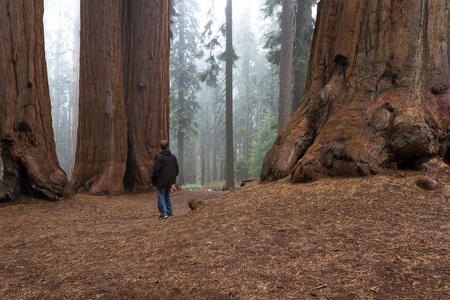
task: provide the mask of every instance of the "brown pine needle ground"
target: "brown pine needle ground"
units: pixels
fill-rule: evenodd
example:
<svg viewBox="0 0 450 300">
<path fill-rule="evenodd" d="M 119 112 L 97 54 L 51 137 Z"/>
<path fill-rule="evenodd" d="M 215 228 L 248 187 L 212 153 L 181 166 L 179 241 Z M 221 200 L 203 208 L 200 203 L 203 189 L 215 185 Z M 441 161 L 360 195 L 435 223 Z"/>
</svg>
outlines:
<svg viewBox="0 0 450 300">
<path fill-rule="evenodd" d="M 307 184 L 291 184 L 286 179 L 275 183 L 261 184 L 254 182 L 232 192 L 182 191 L 172 194 L 176 216 L 159 222 L 155 193 L 109 197 L 82 195 L 56 202 L 24 198 L 12 203 L 0 203 L 0 299 L 9 299 L 450 299 L 450 186 L 434 191 L 425 191 L 415 185 L 420 173 L 407 173 L 402 179 L 395 173 L 365 178 L 326 179 Z M 193 198 L 204 199 L 204 205 L 189 213 L 187 202 Z"/>
</svg>

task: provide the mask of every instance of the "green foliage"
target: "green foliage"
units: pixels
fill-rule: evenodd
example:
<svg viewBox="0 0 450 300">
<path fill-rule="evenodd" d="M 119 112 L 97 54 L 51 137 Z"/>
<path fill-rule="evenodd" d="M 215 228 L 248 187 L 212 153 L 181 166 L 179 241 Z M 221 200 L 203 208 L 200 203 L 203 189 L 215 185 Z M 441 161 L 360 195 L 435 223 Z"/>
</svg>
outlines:
<svg viewBox="0 0 450 300">
<path fill-rule="evenodd" d="M 300 55 L 304 61 L 309 59 L 310 46 L 314 24 L 314 19 L 311 15 L 311 7 L 317 3 L 317 0 L 295 0 L 295 16 L 296 18 L 293 30 L 295 31 L 294 52 L 294 64 L 298 63 L 298 58 Z M 266 19 L 272 17 L 276 18 L 276 28 L 270 31 L 265 34 L 266 40 L 264 48 L 268 50 L 267 55 L 267 60 L 271 63 L 279 66 L 281 57 L 281 10 L 282 0 L 265 0 L 263 12 Z"/>
<path fill-rule="evenodd" d="M 203 185 L 203 188 L 206 189 L 218 189 L 223 187 L 224 185 L 225 187 L 225 181 L 218 181 L 214 182 L 210 182 Z"/>
<path fill-rule="evenodd" d="M 265 109 L 263 112 L 262 119 L 257 131 L 256 138 L 252 143 L 252 146 L 250 162 L 254 167 L 251 171 L 252 177 L 259 177 L 261 172 L 262 167 L 262 163 L 266 154 L 269 150 L 273 144 L 277 135 L 277 121 L 275 113 L 271 110 Z"/>
<path fill-rule="evenodd" d="M 182 188 L 182 189 L 189 190 L 203 189 L 204 188 L 200 185 L 196 184 L 185 184 L 187 185 L 183 185 Z"/>
<path fill-rule="evenodd" d="M 274 15 L 276 11 L 278 11 L 282 3 L 282 0 L 266 0 L 264 3 L 264 9 L 263 7 L 264 17 L 266 18 Z"/>
<path fill-rule="evenodd" d="M 226 41 L 226 23 L 220 25 L 217 31 L 214 31 L 214 20 L 210 9 L 210 19 L 205 26 L 202 34 L 201 35 L 201 40 L 205 47 L 209 52 L 208 56 L 205 61 L 206 63 L 206 67 L 200 74 L 200 80 L 210 86 L 216 87 L 221 83 L 217 81 L 221 78 L 220 74 L 225 72 L 226 52 L 224 49 Z M 233 67 L 235 67 L 235 61 L 239 59 L 233 46 L 232 60 L 233 62 Z"/>
<path fill-rule="evenodd" d="M 202 57 L 202 52 L 199 48 L 199 39 L 198 22 L 195 17 L 195 12 L 199 8 L 195 0 L 186 0 L 180 1 L 172 2 L 173 8 L 177 12 L 173 19 L 172 30 L 174 37 L 172 41 L 171 52 L 171 93 L 170 97 L 171 101 L 171 131 L 175 139 L 180 131 L 188 136 L 195 135 L 198 124 L 195 120 L 194 116 L 200 107 L 197 101 L 197 93 L 200 89 L 200 85 L 197 67 L 197 60 Z"/>
<path fill-rule="evenodd" d="M 243 155 L 241 155 L 237 157 L 235 163 L 235 169 L 236 173 L 240 173 L 244 171 L 246 163 L 245 158 Z"/>
</svg>

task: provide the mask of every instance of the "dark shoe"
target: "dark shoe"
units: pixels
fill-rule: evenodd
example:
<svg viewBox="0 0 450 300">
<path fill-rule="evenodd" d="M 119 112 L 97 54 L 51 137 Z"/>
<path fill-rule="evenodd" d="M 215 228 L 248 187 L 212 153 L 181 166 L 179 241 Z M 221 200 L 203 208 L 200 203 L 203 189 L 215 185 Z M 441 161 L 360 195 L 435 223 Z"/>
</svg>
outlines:
<svg viewBox="0 0 450 300">
<path fill-rule="evenodd" d="M 175 212 L 171 212 L 171 213 L 166 214 L 169 216 L 174 216 L 175 214 Z"/>
<path fill-rule="evenodd" d="M 164 216 L 159 216 L 159 218 L 157 219 L 161 220 L 166 219 L 169 217 L 166 215 L 162 215 Z"/>
</svg>

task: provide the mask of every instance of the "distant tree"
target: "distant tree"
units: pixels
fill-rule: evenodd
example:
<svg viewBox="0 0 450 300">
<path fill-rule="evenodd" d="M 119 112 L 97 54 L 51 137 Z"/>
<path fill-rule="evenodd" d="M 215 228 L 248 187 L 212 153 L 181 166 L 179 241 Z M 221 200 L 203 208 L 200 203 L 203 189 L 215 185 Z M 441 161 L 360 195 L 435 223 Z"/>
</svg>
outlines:
<svg viewBox="0 0 450 300">
<path fill-rule="evenodd" d="M 79 18 L 80 10 L 80 6 L 76 5 L 75 14 L 79 16 L 76 18 L 73 30 L 73 40 L 74 42 L 72 58 L 73 64 L 73 77 L 72 102 L 70 107 L 71 111 L 71 117 L 70 128 L 71 132 L 69 156 L 68 175 L 69 179 L 72 179 L 72 174 L 74 167 L 75 161 L 76 147 L 79 113 L 79 75 L 80 67 L 79 69 L 80 61 L 80 16 Z"/>
<path fill-rule="evenodd" d="M 269 109 L 263 109 L 260 123 L 257 129 L 256 136 L 252 142 L 251 155 L 250 161 L 253 167 L 251 171 L 251 176 L 254 178 L 258 178 L 261 172 L 263 159 L 267 152 L 271 147 L 276 137 L 277 129 L 277 121 L 274 112 Z"/>
<path fill-rule="evenodd" d="M 295 24 L 293 28 L 294 33 L 293 54 L 293 77 L 291 109 L 291 115 L 297 110 L 301 103 L 304 96 L 306 77 L 308 67 L 314 23 L 314 19 L 312 15 L 312 8 L 317 2 L 317 0 L 295 0 Z M 265 47 L 268 51 L 267 57 L 268 61 L 278 66 L 280 65 L 281 53 L 281 16 L 280 9 L 282 0 L 266 0 L 264 4 L 264 12 L 266 18 L 275 15 L 278 21 L 278 26 L 274 29 L 266 34 L 266 42 Z"/>
<path fill-rule="evenodd" d="M 201 109 L 198 116 L 201 134 L 198 136 L 201 147 L 201 161 L 204 160 L 205 167 L 201 177 L 205 181 L 201 184 L 224 180 L 219 176 L 221 163 L 225 155 L 224 143 L 225 137 L 225 97 L 223 81 L 221 78 L 218 85 L 210 86 L 204 83 L 202 90 L 198 95 L 201 106 Z"/>
<path fill-rule="evenodd" d="M 57 156 L 61 166 L 70 177 L 73 167 L 71 163 L 74 154 L 71 150 L 71 142 L 73 131 L 71 127 L 73 122 L 72 110 L 74 100 L 73 95 L 78 99 L 78 96 L 73 93 L 75 78 L 79 77 L 74 72 L 73 68 L 78 66 L 78 60 L 74 63 L 72 54 L 74 53 L 76 47 L 79 52 L 79 42 L 73 40 L 75 27 L 78 27 L 77 33 L 79 37 L 79 1 L 74 1 L 68 2 L 52 0 L 44 0 L 44 15 L 45 49 L 49 80 L 49 86 L 52 105 L 52 117 Z"/>
<path fill-rule="evenodd" d="M 202 39 L 205 43 L 205 47 L 207 52 L 206 65 L 205 70 L 201 72 L 200 78 L 211 90 L 215 97 L 211 97 L 214 112 L 211 124 L 213 128 L 213 141 L 211 165 L 211 176 L 213 182 L 224 179 L 226 175 L 226 163 L 227 155 L 231 154 L 234 159 L 234 153 L 227 150 L 227 125 L 227 120 L 233 119 L 232 106 L 231 107 L 231 115 L 226 103 L 227 93 L 227 83 L 228 89 L 232 88 L 232 79 L 227 81 L 227 50 L 230 55 L 232 59 L 231 66 L 235 67 L 234 63 L 238 58 L 231 44 L 231 50 L 228 51 L 227 44 L 231 40 L 226 38 L 228 32 L 232 34 L 231 29 L 227 31 L 227 23 L 220 26 L 216 33 L 213 29 L 213 16 L 211 16 L 211 20 L 206 24 Z M 228 147 L 231 145 L 234 151 L 233 141 L 229 142 L 230 135 L 228 135 Z M 228 2 L 225 15 L 228 16 Z M 231 134 L 233 124 L 231 120 Z M 230 122 L 228 122 L 228 126 L 230 126 Z"/>
<path fill-rule="evenodd" d="M 448 1 L 397 1 L 391 2 L 326 0 L 319 3 L 308 75 L 306 93 L 303 103 L 279 135 L 265 158 L 261 176 L 262 180 L 276 180 L 289 175 L 293 182 L 305 182 L 325 176 L 363 176 L 377 173 L 390 168 L 424 168 L 442 180 L 450 182 L 450 169 L 448 165 L 450 133 L 450 76 L 449 53 L 450 29 L 448 19 Z"/>
<path fill-rule="evenodd" d="M 307 75 L 309 59 L 311 50 L 311 46 L 314 24 L 314 19 L 312 15 L 312 7 L 316 4 L 317 0 L 296 0 L 295 25 L 295 30 L 293 60 L 293 87 L 291 111 L 291 115 L 294 114 L 301 104 L 305 93 L 306 75 Z"/>
<path fill-rule="evenodd" d="M 266 38 L 266 42 L 264 48 L 268 50 L 267 57 L 268 61 L 278 66 L 280 65 L 281 49 L 281 8 L 282 0 L 265 0 L 263 12 L 264 12 L 264 18 L 275 17 L 277 26 L 265 34 Z"/>
<path fill-rule="evenodd" d="M 53 199 L 70 194 L 68 181 L 65 172 L 61 169 L 56 156 L 55 145 L 51 119 L 51 108 L 44 48 L 43 15 L 43 1 L 33 0 L 16 1 L 6 0 L 0 2 L 0 19 L 3 23 L 0 27 L 0 80 L 0 200 L 17 198 L 21 193 L 25 192 L 33 196 L 42 196 Z"/>
<path fill-rule="evenodd" d="M 171 130 L 177 142 L 177 155 L 180 168 L 180 173 L 178 177 L 178 181 L 181 185 L 185 183 L 185 140 L 191 138 L 196 132 L 197 122 L 195 122 L 195 115 L 200 107 L 197 101 L 197 93 L 200 87 L 199 75 L 197 69 L 196 62 L 201 56 L 198 27 L 198 22 L 195 17 L 195 13 L 198 9 L 196 1 L 192 0 L 179 1 L 175 8 L 177 14 L 172 25 L 172 30 L 174 38 L 172 43 L 171 52 Z"/>
<path fill-rule="evenodd" d="M 233 132 L 233 78 L 232 80 L 234 53 L 233 49 L 232 32 L 232 0 L 227 0 L 226 13 L 226 184 L 228 187 L 235 188 L 234 175 L 234 155 Z"/>
</svg>

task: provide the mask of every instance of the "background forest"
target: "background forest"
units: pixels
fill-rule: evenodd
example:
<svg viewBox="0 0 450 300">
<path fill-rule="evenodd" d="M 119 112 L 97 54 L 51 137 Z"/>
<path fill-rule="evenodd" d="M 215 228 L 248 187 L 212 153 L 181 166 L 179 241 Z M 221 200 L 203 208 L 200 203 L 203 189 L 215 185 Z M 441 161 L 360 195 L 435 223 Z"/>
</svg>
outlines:
<svg viewBox="0 0 450 300">
<path fill-rule="evenodd" d="M 224 185 L 226 165 L 225 124 L 225 18 L 224 9 L 227 1 L 200 2 L 195 0 L 173 0 L 172 7 L 170 73 L 170 130 L 171 150 L 178 157 L 181 167 L 179 183 L 192 186 L 216 187 Z M 233 46 L 235 54 L 233 65 L 233 110 L 234 178 L 236 182 L 260 176 L 262 162 L 265 155 L 272 145 L 277 133 L 281 36 L 281 0 L 254 0 L 233 3 Z M 79 42 L 79 0 L 58 1 L 54 0 L 45 0 L 44 28 L 50 93 L 52 104 L 52 116 L 58 160 L 70 179 L 73 168 L 78 115 Z M 300 84 L 293 86 L 293 98 L 301 99 L 303 95 L 313 29 L 314 0 L 297 0 L 295 4 L 295 15 L 292 66 Z M 292 113 L 298 107 L 293 99 Z"/>
</svg>

